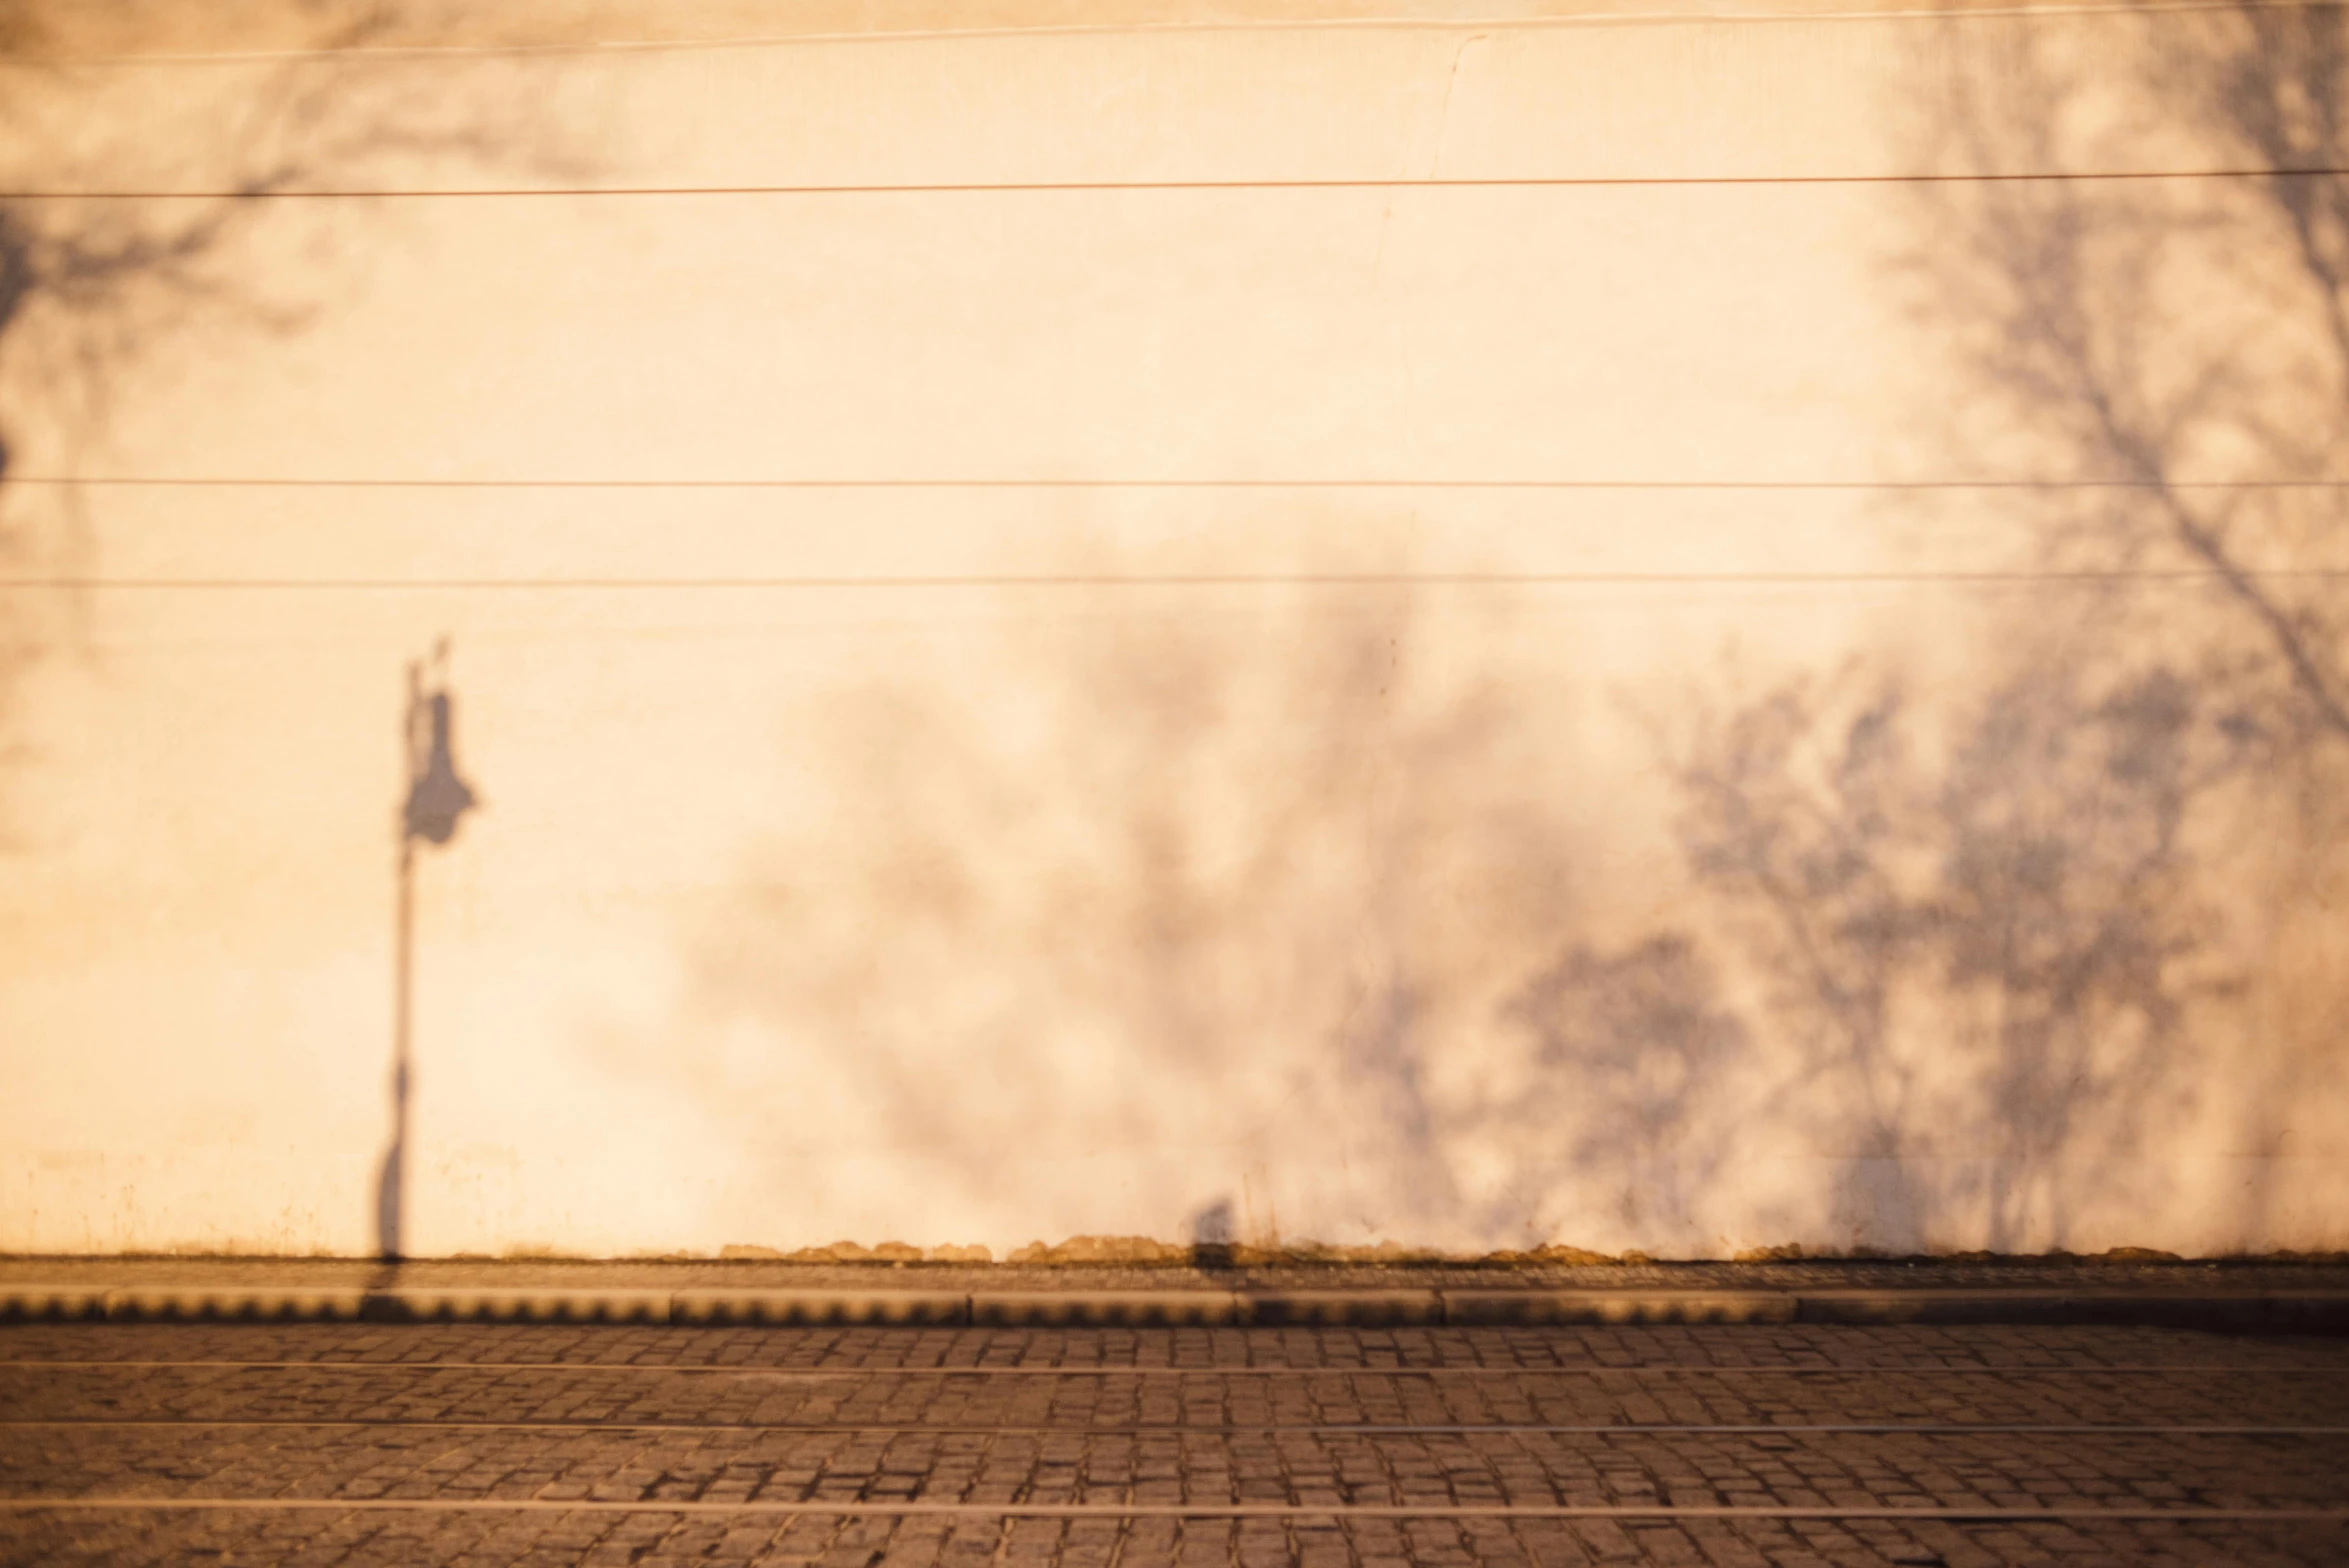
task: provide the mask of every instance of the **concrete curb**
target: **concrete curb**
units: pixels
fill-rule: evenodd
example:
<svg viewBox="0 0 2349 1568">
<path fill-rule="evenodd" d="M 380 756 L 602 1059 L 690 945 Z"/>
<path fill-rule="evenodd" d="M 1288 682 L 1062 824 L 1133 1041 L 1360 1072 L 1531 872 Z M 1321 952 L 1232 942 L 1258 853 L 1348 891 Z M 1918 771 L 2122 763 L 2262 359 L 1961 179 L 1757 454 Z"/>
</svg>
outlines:
<svg viewBox="0 0 2349 1568">
<path fill-rule="evenodd" d="M 998 1292 L 973 1294 L 969 1299 L 969 1322 L 979 1326 L 1028 1327 L 1079 1326 L 1230 1326 L 1248 1321 L 1236 1294 L 1216 1290 L 1176 1289 L 1160 1291 L 1090 1292 Z"/>
<path fill-rule="evenodd" d="M 2141 1325 L 2243 1332 L 2349 1333 L 2349 1290 L 2182 1292 L 2038 1289 L 1675 1290 L 1671 1289 L 1297 1289 L 959 1292 L 910 1289 L 518 1289 L 479 1287 L 98 1286 L 35 1283 L 0 1286 L 0 1322 L 367 1322 L 744 1326 L 1077 1327 L 1346 1327 L 1796 1323 L 1851 1325 L 2058 1324 Z"/>
<path fill-rule="evenodd" d="M 1443 1291 L 1446 1323 L 1469 1325 L 1719 1324 L 1789 1323 L 1798 1319 L 1801 1299 L 1793 1292 L 1773 1290 L 1519 1290 Z"/>
</svg>

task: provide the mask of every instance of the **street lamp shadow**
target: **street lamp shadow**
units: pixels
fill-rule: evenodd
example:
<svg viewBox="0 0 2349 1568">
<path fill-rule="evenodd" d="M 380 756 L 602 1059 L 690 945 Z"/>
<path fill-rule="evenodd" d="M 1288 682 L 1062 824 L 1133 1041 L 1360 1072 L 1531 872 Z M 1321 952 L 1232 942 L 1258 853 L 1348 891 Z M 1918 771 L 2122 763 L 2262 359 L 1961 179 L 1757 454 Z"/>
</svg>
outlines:
<svg viewBox="0 0 2349 1568">
<path fill-rule="evenodd" d="M 454 697 L 448 686 L 448 640 L 439 640 L 429 661 L 411 661 L 403 729 L 406 788 L 399 825 L 396 881 L 391 1134 L 378 1172 L 375 1212 L 377 1258 L 388 1267 L 406 1256 L 406 1167 L 413 1074 L 414 873 L 418 844 L 444 846 L 452 841 L 463 816 L 481 803 L 457 772 L 453 754 Z"/>
</svg>

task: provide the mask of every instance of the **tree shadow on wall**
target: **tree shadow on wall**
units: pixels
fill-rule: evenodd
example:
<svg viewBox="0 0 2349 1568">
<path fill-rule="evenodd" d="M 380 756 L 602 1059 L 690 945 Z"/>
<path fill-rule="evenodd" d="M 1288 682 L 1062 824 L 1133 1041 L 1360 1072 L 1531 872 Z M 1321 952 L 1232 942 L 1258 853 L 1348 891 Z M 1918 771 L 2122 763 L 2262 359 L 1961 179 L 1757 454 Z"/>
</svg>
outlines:
<svg viewBox="0 0 2349 1568">
<path fill-rule="evenodd" d="M 1524 1076 L 1480 1044 L 1487 1021 L 1572 927 L 1578 853 L 1571 762 L 1575 717 L 1566 682 L 1511 678 L 1475 623 L 1394 590 L 1358 586 L 1201 591 L 1118 590 L 1108 602 L 1024 601 L 980 649 L 837 696 L 794 740 L 832 786 L 836 805 L 822 832 L 768 856 L 697 944 L 705 1042 L 686 1063 L 703 1101 L 755 1146 L 816 1125 L 847 1148 L 888 1148 L 904 1198 L 957 1235 L 1006 1210 L 1065 1215 L 1068 1232 L 1093 1230 L 1094 1183 L 1022 1159 L 1039 1144 L 1127 1169 L 1150 1210 L 1194 1217 L 1190 1240 L 1217 1257 L 1274 1233 L 1262 1171 L 1312 1169 L 1355 1241 L 1436 1231 L 1465 1211 L 1505 1224 L 1514 1170 L 1480 1172 L 1461 1144 L 1484 1128 L 1485 1069 Z M 788 1178 L 803 1193 L 838 1179 L 814 1158 Z"/>
<path fill-rule="evenodd" d="M 583 172 L 548 104 L 482 92 L 450 96 L 433 61 L 369 52 L 402 22 L 401 6 L 271 1 L 221 11 L 218 27 L 189 30 L 187 9 L 158 0 L 121 0 L 88 8 L 57 0 L 0 0 L 0 121 L 8 195 L 0 197 L 0 369 L 7 373 L 7 422 L 46 421 L 52 460 L 70 456 L 105 423 L 110 388 L 168 334 L 204 320 L 263 330 L 296 331 L 334 268 L 340 237 L 318 215 L 378 211 L 361 195 L 324 203 L 277 200 L 309 190 L 399 189 L 425 167 L 475 166 L 552 175 Z M 176 54 L 207 38 L 234 45 L 247 25 L 267 32 L 249 67 L 213 84 L 211 74 L 172 69 Z M 244 241 L 267 224 L 308 245 L 306 275 L 282 265 L 264 282 Z M 142 91 L 111 84 L 104 62 L 158 50 Z M 154 200 L 122 193 L 154 186 L 158 147 L 188 149 L 187 161 L 159 183 L 187 193 Z"/>
<path fill-rule="evenodd" d="M 1918 702 L 1881 674 L 1799 682 L 1689 719 L 1672 760 L 1672 836 L 1688 870 L 1684 918 L 1608 941 L 1584 871 L 1604 835 L 1659 803 L 1578 801 L 1583 738 L 1560 670 L 1494 656 L 1461 626 L 1401 597 L 1193 619 L 1076 618 L 1028 639 L 1000 682 L 1038 705 L 973 712 L 933 675 L 845 694 L 803 741 L 844 803 L 823 832 L 770 858 L 700 938 L 699 1045 L 661 1058 L 748 1147 L 801 1144 L 771 1166 L 781 1224 L 804 1202 L 837 1212 L 936 1213 L 956 1240 L 992 1213 L 1060 1213 L 1080 1233 L 1093 1190 L 1024 1158 L 1038 1146 L 1123 1171 L 1211 1257 L 1273 1239 L 1252 1215 L 1235 1228 L 1229 1184 L 1272 1167 L 1308 1194 L 1320 1242 L 1455 1240 L 1514 1249 L 1618 1234 L 1660 1251 L 1829 1234 L 1843 1250 L 2065 1248 L 2084 1209 L 2158 1204 L 2138 1155 L 2196 1103 L 2195 1019 L 2233 1004 L 2251 962 L 2189 818 L 2257 771 L 2261 737 L 2172 669 L 2125 660 L 2026 670 L 1958 704 Z M 1793 1147 L 1825 1188 L 1756 1180 L 1755 1159 Z M 822 1149 L 886 1157 L 849 1188 Z"/>
<path fill-rule="evenodd" d="M 1888 269 L 1926 346 L 1952 369 L 1920 421 L 1938 473 L 2056 481 L 1928 495 L 1904 525 L 2012 545 L 1998 565 L 2026 581 L 1980 593 L 1949 674 L 1927 677 L 1889 646 L 1792 679 L 1747 668 L 1654 720 L 1670 798 L 1596 805 L 1579 797 L 1571 648 L 1503 656 L 1403 594 L 1180 621 L 1117 604 L 1035 640 L 1003 669 L 1003 705 L 971 711 L 921 677 L 848 694 L 806 745 L 849 802 L 824 840 L 761 866 L 705 941 L 701 1004 L 743 1047 L 689 1063 L 709 1102 L 755 1143 L 820 1104 L 847 1144 L 901 1150 L 909 1172 L 869 1212 L 1080 1214 L 1043 1176 L 1023 1188 L 1015 1155 L 1037 1140 L 1122 1160 L 1155 1212 L 1217 1214 L 1201 1244 L 1226 1245 L 1216 1189 L 1267 1159 L 1328 1173 L 1347 1235 L 1578 1242 L 1593 1224 L 1707 1252 L 1729 1239 L 1825 1238 L 1838 1250 L 2067 1249 L 2191 1213 L 2256 1242 L 2280 1221 L 2272 1168 L 2254 1161 L 2233 1215 L 2214 1220 L 2208 1177 L 2172 1155 L 2283 1151 L 2338 1090 L 2349 989 L 2329 901 L 2343 892 L 2344 634 L 2337 590 L 2349 441 L 2349 181 L 2291 173 L 2254 180 L 2005 180 L 1924 185 L 1904 199 L 1909 248 Z M 2342 13 L 2310 10 L 1952 24 L 1919 105 L 1921 158 L 1946 172 L 2010 173 L 2140 165 L 2145 147 L 2205 168 L 2349 168 Z M 1686 878 L 1669 916 L 1602 933 L 1584 872 L 1601 836 L 1655 809 Z"/>
<path fill-rule="evenodd" d="M 2317 8 L 2145 15 L 2108 22 L 2085 60 L 2061 53 L 2030 28 L 2010 29 L 2008 50 L 1949 76 L 1927 102 L 1926 157 L 1957 173 L 2170 168 L 2279 171 L 2264 177 L 2003 179 L 1918 186 L 1908 201 L 1914 243 L 1895 268 L 1922 336 L 1949 357 L 1961 379 L 1938 392 L 1944 460 L 1969 472 L 2024 471 L 2062 481 L 2000 501 L 2028 524 L 2027 564 L 2048 571 L 2192 573 L 2208 591 L 2183 619 L 2173 597 L 2112 594 L 2087 632 L 2116 655 L 2162 643 L 2181 673 L 2299 745 L 2311 726 L 2349 744 L 2337 552 L 2349 517 L 2349 332 L 2343 329 L 2349 262 L 2349 184 L 2336 171 L 2349 166 L 2349 77 L 2342 13 Z"/>
<path fill-rule="evenodd" d="M 2191 847 L 2187 819 L 2203 800 L 2241 780 L 2249 755 L 2240 733 L 2173 672 L 2157 665 L 2096 679 L 2075 669 L 2036 668 L 1929 719 L 1896 683 L 1799 682 L 1697 726 L 1680 771 L 1679 837 L 1727 961 L 1752 982 L 1757 1031 L 1784 1044 L 1784 1069 L 1756 1109 L 1810 1150 L 1835 1157 L 1835 1188 L 1820 1195 L 1831 1232 L 1873 1250 L 2067 1248 L 2078 1216 L 2115 1200 L 2157 1208 L 2141 1155 L 2192 1106 L 2209 1056 L 2188 1021 L 2238 995 L 2250 956 L 2226 929 L 2207 858 Z M 1924 756 L 1926 731 L 1938 731 L 1938 758 Z"/>
<path fill-rule="evenodd" d="M 1022 1161 L 1035 1147 L 1088 1152 L 1131 1178 L 1215 1256 L 1271 1239 L 1222 1200 L 1236 1175 L 1276 1166 L 1314 1190 L 1320 1242 L 1475 1237 L 1482 1246 L 1588 1245 L 1600 1232 L 1699 1254 L 1770 1238 L 1858 1251 L 2071 1248 L 2087 1215 L 2160 1213 L 2158 1149 L 2201 1106 L 2263 960 L 2257 888 L 2236 875 L 2228 845 L 2278 772 L 2279 746 L 2235 696 L 2134 647 L 2054 650 L 2004 623 L 2012 673 L 1978 690 L 1918 696 L 1871 661 L 1681 716 L 1663 805 L 1688 879 L 1674 918 L 1613 937 L 1584 871 L 1602 837 L 1661 803 L 1579 801 L 1582 737 L 1561 670 L 1495 659 L 1406 601 L 1196 621 L 1079 620 L 1031 640 L 999 684 L 1038 703 L 974 712 L 933 676 L 848 693 L 802 741 L 845 802 L 826 831 L 769 859 L 697 943 L 704 1028 L 680 1067 L 746 1145 L 889 1151 L 861 1195 L 824 1197 L 826 1157 L 772 1165 L 780 1223 L 799 1206 L 937 1213 L 957 1240 L 991 1213 L 1063 1213 L 1082 1232 L 1087 1201 Z M 2269 1085 L 2225 1084 L 2231 1103 L 2275 1109 Z M 1757 1160 L 1793 1151 L 1803 1174 L 1758 1176 Z"/>
<path fill-rule="evenodd" d="M 1743 1020 L 1725 1003 L 1714 967 L 1701 945 L 1684 933 L 1649 936 L 1618 952 L 1579 944 L 1538 974 L 1508 1002 L 1500 1021 L 1531 1033 L 1537 1076 L 1525 1091 L 1483 1113 L 1489 1126 L 1508 1126 L 1513 1144 L 1542 1152 L 1518 1183 L 1548 1200 L 1531 1227 L 1536 1243 L 1587 1241 L 1593 1215 L 1567 1207 L 1554 1194 L 1577 1191 L 1613 1204 L 1621 1230 L 1636 1235 L 1702 1236 L 1715 1217 L 1717 1186 L 1734 1178 L 1742 1125 L 1765 1113 L 1746 1069 L 1755 1045 Z"/>
<path fill-rule="evenodd" d="M 76 483 L 24 483 L 24 454 L 39 451 L 46 481 L 65 480 L 103 436 L 115 391 L 169 336 L 203 324 L 285 334 L 302 328 L 341 262 L 337 217 L 370 204 L 276 201 L 303 188 L 393 186 L 425 160 L 551 172 L 577 169 L 543 104 L 518 95 L 453 101 L 438 89 L 430 60 L 374 59 L 364 52 L 400 22 L 399 6 L 264 0 L 191 26 L 190 8 L 149 0 L 78 6 L 66 0 L 0 0 L 0 322 L 0 567 L 45 586 L 0 588 L 0 736 L 14 683 L 45 657 L 86 650 L 86 593 L 69 585 L 94 571 L 86 495 Z M 130 92 L 92 63 L 157 48 L 166 56 L 249 25 L 268 29 L 267 46 L 224 87 L 200 85 L 222 72 L 154 64 L 144 91 Z M 167 200 L 125 199 L 115 192 L 146 185 L 163 149 L 200 149 L 191 194 Z M 312 268 L 255 276 L 250 240 L 264 231 L 305 242 Z M 0 751 L 0 765 L 29 755 L 21 740 Z"/>
<path fill-rule="evenodd" d="M 2343 783 L 2349 783 L 2349 636 L 2340 593 L 2349 518 L 2349 331 L 2343 330 L 2349 267 L 2349 76 L 2349 20 L 2339 10 L 2247 8 L 2171 15 L 2154 10 L 2110 22 L 2094 55 L 2067 60 L 2022 28 L 2013 52 L 1935 97 L 1934 132 L 1965 168 L 2144 168 L 2272 171 L 2249 178 L 1992 182 L 1920 189 L 1912 210 L 1919 242 L 1904 268 L 1921 325 L 1955 352 L 1973 429 L 1951 432 L 1951 462 L 1987 467 L 1985 447 L 2027 431 L 2048 473 L 2115 481 L 2102 489 L 2048 489 L 2029 497 L 2027 560 L 2043 569 L 2128 574 L 2061 637 L 2040 624 L 2016 643 L 2084 666 L 2089 699 L 2106 705 L 2155 690 L 2189 754 L 2171 824 L 2197 875 L 2172 898 L 2171 921 L 2235 946 L 2238 992 L 2195 1024 L 2227 1070 L 2203 1087 L 2227 1103 L 2234 1149 L 2272 1155 L 2343 1086 L 2337 1041 L 2349 1014 L 2333 904 L 2345 889 Z M 2247 1234 L 2267 1230 L 2275 1165 L 2251 1165 L 2239 1218 Z"/>
<path fill-rule="evenodd" d="M 0 588 L 0 783 L 33 749 L 15 734 L 14 684 L 42 659 L 95 656 L 85 635 L 93 577 L 100 576 L 78 464 L 102 440 L 116 393 L 170 336 L 204 326 L 289 335 L 306 326 L 347 265 L 354 224 L 384 221 L 380 203 L 286 200 L 306 190 L 413 186 L 418 169 L 489 168 L 551 176 L 582 171 L 543 96 L 484 92 L 450 96 L 431 52 L 369 54 L 401 21 L 402 6 L 267 0 L 197 19 L 190 8 L 149 0 L 78 6 L 62 0 L 0 0 L 0 191 L 0 300 L 0 566 L 34 583 Z M 390 1087 L 394 1128 L 375 1188 L 378 1250 L 389 1259 L 400 1253 L 406 1110 L 406 857 L 402 853 L 398 1049 Z M 134 91 L 97 61 L 151 55 Z M 234 52 L 248 24 L 268 35 L 249 55 Z M 188 191 L 166 200 L 120 194 L 157 185 Z M 21 459 L 28 449 L 42 454 L 38 482 L 28 482 Z M 222 58 L 196 65 L 186 52 L 226 43 Z M 297 252 L 280 249 L 265 270 L 256 246 L 263 237 Z M 5 793 L 0 792 L 0 850 L 9 846 Z M 167 154 L 187 151 L 186 173 Z"/>
<path fill-rule="evenodd" d="M 1750 1106 L 1843 1172 L 1827 1199 L 1832 1231 L 1869 1247 L 2065 1248 L 2087 1213 L 2157 1215 L 2203 1174 L 2168 1172 L 2144 1156 L 2195 1116 L 2221 1118 L 2240 1151 L 2272 1154 L 2308 1096 L 2340 1086 L 2335 1040 L 2349 1012 L 2327 909 L 2342 880 L 2340 791 L 2349 732 L 2338 581 L 2349 429 L 2349 181 L 2289 172 L 2252 180 L 2005 179 L 1921 184 L 1907 198 L 1911 245 L 1893 268 L 1922 340 L 1958 371 L 1921 416 L 1942 474 L 2039 475 L 2058 482 L 1920 502 L 1922 531 L 2015 539 L 2005 566 L 2034 581 L 2019 600 L 1975 613 L 1967 680 L 1923 687 L 1878 655 L 1741 698 L 1731 682 L 1676 729 L 1677 829 L 1713 959 L 1752 995 L 1750 1037 L 1782 1041 L 1791 1070 Z M 2007 174 L 2142 167 L 2146 147 L 2189 168 L 2349 168 L 2349 51 L 2338 11 L 2245 11 L 2091 20 L 2096 46 L 2065 53 L 2061 24 L 2006 25 L 1987 55 L 1981 23 L 1950 23 L 1923 105 L 1922 159 L 1945 173 Z M 2267 1233 L 2271 1175 L 2253 1175 L 2237 1220 L 2244 1235 Z"/>
</svg>

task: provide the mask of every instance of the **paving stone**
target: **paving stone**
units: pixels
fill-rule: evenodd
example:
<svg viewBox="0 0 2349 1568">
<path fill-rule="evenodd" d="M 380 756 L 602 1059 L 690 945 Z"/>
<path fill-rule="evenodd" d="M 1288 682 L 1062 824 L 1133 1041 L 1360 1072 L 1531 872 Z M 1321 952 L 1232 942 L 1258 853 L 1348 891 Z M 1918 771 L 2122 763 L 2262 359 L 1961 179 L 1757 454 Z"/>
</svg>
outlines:
<svg viewBox="0 0 2349 1568">
<path fill-rule="evenodd" d="M 65 1425 L 0 1427 L 0 1492 L 13 1497 L 132 1496 L 413 1501 L 415 1511 L 0 1513 L 0 1563 L 187 1561 L 213 1555 L 313 1563 L 480 1562 L 1243 1563 L 1864 1563 L 2345 1561 L 2349 1542 L 2338 1522 L 2094 1520 L 2041 1524 L 1825 1520 L 1375 1519 L 1345 1513 L 1363 1504 L 1620 1503 L 1667 1506 L 2349 1506 L 2349 1441 L 2319 1433 L 1804 1431 L 1803 1426 L 2349 1426 L 2349 1348 L 2334 1340 L 2229 1338 L 2159 1329 L 1937 1325 L 1889 1329 L 1778 1325 L 1085 1329 L 302 1324 L 56 1325 L 0 1328 L 0 1417 Z M 815 1499 L 846 1503 L 1269 1502 L 1328 1514 L 1248 1519 L 756 1516 L 662 1512 L 657 1503 L 731 1505 Z M 513 1514 L 435 1511 L 433 1503 L 484 1499 L 529 1505 Z M 569 1500 L 636 1511 L 545 1508 Z"/>
</svg>

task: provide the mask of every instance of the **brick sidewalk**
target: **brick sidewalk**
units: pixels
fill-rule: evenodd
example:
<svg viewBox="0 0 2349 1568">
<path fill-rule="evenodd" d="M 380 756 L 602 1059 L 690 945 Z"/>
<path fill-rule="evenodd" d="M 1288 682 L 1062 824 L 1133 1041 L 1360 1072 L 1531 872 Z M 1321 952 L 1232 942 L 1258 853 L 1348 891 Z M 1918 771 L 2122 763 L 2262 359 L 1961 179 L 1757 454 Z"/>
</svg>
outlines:
<svg viewBox="0 0 2349 1568">
<path fill-rule="evenodd" d="M 165 1564 L 201 1557 L 374 1568 L 414 1562 L 751 1568 L 752 1563 L 1250 1568 L 1287 1562 L 1450 1568 L 1479 1563 L 1741 1568 L 2259 1563 L 2328 1568 L 2349 1538 L 2342 1460 L 2349 1440 L 2349 1343 L 2200 1337 L 2155 1329 L 1813 1327 L 1311 1330 L 714 1330 L 290 1324 L 272 1327 L 22 1325 L 0 1333 L 0 1564 Z"/>
</svg>

